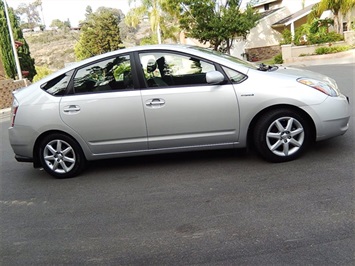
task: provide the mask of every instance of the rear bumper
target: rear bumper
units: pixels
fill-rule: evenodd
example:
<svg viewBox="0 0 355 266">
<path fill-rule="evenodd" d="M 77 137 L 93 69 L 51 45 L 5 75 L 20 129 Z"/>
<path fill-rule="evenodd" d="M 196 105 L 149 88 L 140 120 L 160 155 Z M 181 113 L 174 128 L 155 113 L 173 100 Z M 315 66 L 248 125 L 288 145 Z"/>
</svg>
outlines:
<svg viewBox="0 0 355 266">
<path fill-rule="evenodd" d="M 36 132 L 28 126 L 26 126 L 16 125 L 15 127 L 11 127 L 8 129 L 9 135 L 9 140 L 12 148 L 15 154 L 15 157 L 17 161 L 22 162 L 31 162 L 27 159 L 33 157 L 33 151 L 35 140 L 38 135 L 38 133 Z"/>
</svg>

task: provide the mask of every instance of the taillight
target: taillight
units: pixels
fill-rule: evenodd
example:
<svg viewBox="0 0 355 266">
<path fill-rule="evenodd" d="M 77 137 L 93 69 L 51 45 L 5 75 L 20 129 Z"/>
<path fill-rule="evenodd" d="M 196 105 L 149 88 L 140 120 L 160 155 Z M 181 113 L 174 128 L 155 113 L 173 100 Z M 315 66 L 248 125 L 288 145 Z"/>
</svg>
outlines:
<svg viewBox="0 0 355 266">
<path fill-rule="evenodd" d="M 18 110 L 19 105 L 16 99 L 14 99 L 11 110 L 11 127 L 13 127 L 15 122 L 16 115 Z"/>
</svg>

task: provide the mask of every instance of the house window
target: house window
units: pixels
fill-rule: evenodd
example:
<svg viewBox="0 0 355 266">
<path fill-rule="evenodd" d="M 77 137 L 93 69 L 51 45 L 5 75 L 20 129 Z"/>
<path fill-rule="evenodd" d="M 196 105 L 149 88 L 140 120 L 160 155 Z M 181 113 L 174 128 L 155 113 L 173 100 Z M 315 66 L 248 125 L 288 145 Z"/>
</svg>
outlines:
<svg viewBox="0 0 355 266">
<path fill-rule="evenodd" d="M 348 31 L 347 26 L 348 26 L 347 22 L 343 22 L 343 31 Z"/>
<path fill-rule="evenodd" d="M 269 4 L 264 4 L 264 9 L 265 11 L 269 10 L 270 6 L 269 8 Z"/>
</svg>

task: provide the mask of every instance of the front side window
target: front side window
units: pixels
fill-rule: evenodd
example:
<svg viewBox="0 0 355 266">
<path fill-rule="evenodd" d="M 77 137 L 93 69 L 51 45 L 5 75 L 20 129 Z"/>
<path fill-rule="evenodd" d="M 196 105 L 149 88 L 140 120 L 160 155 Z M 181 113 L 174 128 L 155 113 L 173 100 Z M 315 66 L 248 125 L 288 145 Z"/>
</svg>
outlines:
<svg viewBox="0 0 355 266">
<path fill-rule="evenodd" d="M 133 89 L 133 81 L 131 72 L 131 68 L 130 59 L 128 55 L 122 55 L 117 57 L 108 59 L 91 64 L 84 67 L 78 70 L 74 77 L 74 93 L 85 93 L 108 92 L 118 90 L 126 90 Z"/>
<path fill-rule="evenodd" d="M 67 89 L 68 83 L 69 83 L 72 72 L 68 72 L 66 73 L 61 75 L 47 82 L 41 86 L 42 89 L 48 93 L 54 96 L 60 96 L 64 95 Z"/>
<path fill-rule="evenodd" d="M 215 70 L 215 66 L 213 64 L 192 56 L 171 53 L 159 52 L 153 53 L 140 53 L 140 59 L 144 74 L 147 86 L 150 87 L 161 87 L 185 85 L 207 84 L 206 79 L 206 73 Z"/>
</svg>

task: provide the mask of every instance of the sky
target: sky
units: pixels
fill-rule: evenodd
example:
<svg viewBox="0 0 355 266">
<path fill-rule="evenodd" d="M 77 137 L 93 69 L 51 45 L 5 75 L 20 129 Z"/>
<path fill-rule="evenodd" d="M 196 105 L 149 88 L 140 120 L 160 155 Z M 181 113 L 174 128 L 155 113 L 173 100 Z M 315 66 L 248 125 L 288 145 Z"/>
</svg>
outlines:
<svg viewBox="0 0 355 266">
<path fill-rule="evenodd" d="M 69 19 L 72 27 L 77 27 L 80 21 L 85 19 L 85 11 L 87 6 L 90 5 L 95 12 L 101 6 L 114 8 L 121 9 L 124 14 L 128 14 L 127 13 L 131 7 L 132 8 L 139 4 L 140 1 L 138 0 L 136 5 L 133 0 L 130 7 L 127 0 L 42 0 L 42 5 L 43 11 L 40 15 L 43 21 L 44 18 L 44 24 L 48 27 L 54 19 L 58 19 L 62 21 L 66 21 Z M 7 4 L 11 7 L 15 9 L 22 3 L 28 4 L 33 2 L 36 0 L 6 0 Z M 243 0 L 244 5 L 249 0 Z"/>
<path fill-rule="evenodd" d="M 93 11 L 102 6 L 115 8 L 120 9 L 126 14 L 130 8 L 134 7 L 134 2 L 130 7 L 127 0 L 42 0 L 43 14 L 43 19 L 41 13 L 40 15 L 43 20 L 48 27 L 54 19 L 58 19 L 62 21 L 65 21 L 69 19 L 72 27 L 78 26 L 79 21 L 84 20 L 86 7 L 89 5 L 91 6 Z M 22 3 L 28 4 L 34 2 L 34 0 L 6 0 L 7 4 L 11 7 L 15 9 Z"/>
</svg>

